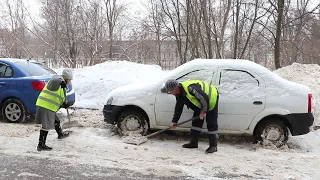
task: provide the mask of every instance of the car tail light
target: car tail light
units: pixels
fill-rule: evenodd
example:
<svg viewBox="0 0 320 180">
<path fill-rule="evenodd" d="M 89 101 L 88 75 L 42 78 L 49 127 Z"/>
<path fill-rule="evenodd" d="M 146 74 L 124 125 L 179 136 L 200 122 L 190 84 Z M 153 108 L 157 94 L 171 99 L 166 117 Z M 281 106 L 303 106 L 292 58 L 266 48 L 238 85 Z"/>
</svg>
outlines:
<svg viewBox="0 0 320 180">
<path fill-rule="evenodd" d="M 45 82 L 43 81 L 33 81 L 35 82 L 31 82 L 32 87 L 36 90 L 37 90 L 41 91 L 44 87 L 45 86 Z"/>
<path fill-rule="evenodd" d="M 312 94 L 308 94 L 308 113 L 311 113 L 312 109 Z"/>
</svg>

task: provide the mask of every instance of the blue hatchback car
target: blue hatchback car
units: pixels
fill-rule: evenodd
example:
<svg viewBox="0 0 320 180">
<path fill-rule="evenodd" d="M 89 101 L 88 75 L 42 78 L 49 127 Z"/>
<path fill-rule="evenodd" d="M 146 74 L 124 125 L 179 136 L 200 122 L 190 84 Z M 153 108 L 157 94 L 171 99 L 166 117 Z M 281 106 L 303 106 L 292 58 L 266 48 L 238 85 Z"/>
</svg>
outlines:
<svg viewBox="0 0 320 180">
<path fill-rule="evenodd" d="M 48 67 L 44 65 L 33 60 L 16 59 L 6 58 L 0 58 L 0 103 L 1 113 L 3 117 L 7 122 L 14 123 L 18 123 L 24 121 L 28 117 L 34 115 L 36 111 L 36 101 L 41 91 L 50 78 L 57 73 Z M 67 99 L 69 106 L 73 105 L 75 101 L 75 93 L 72 87 L 71 83 L 67 88 Z"/>
</svg>

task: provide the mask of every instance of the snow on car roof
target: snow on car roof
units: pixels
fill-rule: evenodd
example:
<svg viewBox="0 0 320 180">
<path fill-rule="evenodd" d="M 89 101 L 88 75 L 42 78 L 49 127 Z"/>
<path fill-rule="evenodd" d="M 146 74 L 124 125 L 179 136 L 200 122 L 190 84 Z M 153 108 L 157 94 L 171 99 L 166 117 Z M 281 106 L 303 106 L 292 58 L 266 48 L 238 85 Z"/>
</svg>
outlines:
<svg viewBox="0 0 320 180">
<path fill-rule="evenodd" d="M 220 66 L 221 67 L 231 67 L 235 68 L 252 69 L 256 69 L 265 73 L 267 72 L 271 72 L 271 71 L 264 67 L 252 61 L 244 59 L 196 59 L 189 62 L 192 67 L 195 64 L 215 64 Z"/>
<path fill-rule="evenodd" d="M 194 59 L 172 70 L 169 74 L 172 74 L 183 71 L 190 68 L 201 68 L 205 67 L 214 66 L 214 65 L 219 66 L 223 68 L 237 68 L 243 70 L 250 70 L 255 72 L 258 74 L 263 75 L 268 74 L 272 74 L 272 72 L 268 69 L 252 61 L 244 59 Z"/>
</svg>

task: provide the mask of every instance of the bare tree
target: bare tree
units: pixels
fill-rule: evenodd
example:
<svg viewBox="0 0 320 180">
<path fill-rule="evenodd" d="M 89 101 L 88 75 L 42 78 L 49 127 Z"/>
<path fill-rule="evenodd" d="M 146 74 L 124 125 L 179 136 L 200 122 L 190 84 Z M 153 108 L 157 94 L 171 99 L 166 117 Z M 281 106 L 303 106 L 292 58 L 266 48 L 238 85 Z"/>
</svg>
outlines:
<svg viewBox="0 0 320 180">
<path fill-rule="evenodd" d="M 63 43 L 62 46 L 65 51 L 66 55 L 68 55 L 70 60 L 71 64 L 72 67 L 76 67 L 77 61 L 76 63 L 77 59 L 79 44 L 79 37 L 80 37 L 77 32 L 79 31 L 80 19 L 79 20 L 78 9 L 81 8 L 77 5 L 75 0 L 64 0 L 62 8 L 63 8 L 63 25 L 64 30 L 62 34 L 62 40 L 65 41 L 67 46 Z"/>
<path fill-rule="evenodd" d="M 280 46 L 281 39 L 282 23 L 283 18 L 284 4 L 284 0 L 278 0 L 277 5 L 277 12 L 276 29 L 276 35 L 275 39 L 274 54 L 275 54 L 274 56 L 275 68 L 277 69 L 281 67 L 280 62 L 280 51 L 281 53 Z"/>
<path fill-rule="evenodd" d="M 109 49 L 109 58 L 112 59 L 112 52 L 114 37 L 114 31 L 116 27 L 119 22 L 121 16 L 125 11 L 125 5 L 123 2 L 122 4 L 118 2 L 116 1 L 118 0 L 104 0 L 105 6 L 106 10 L 105 8 L 106 14 L 108 27 L 108 31 Z"/>
<path fill-rule="evenodd" d="M 315 17 L 313 14 L 317 7 L 311 9 L 307 8 L 311 1 L 308 0 L 304 1 L 296 1 L 298 2 L 287 11 L 291 13 L 286 13 L 284 17 L 283 32 L 283 39 L 282 46 L 283 44 L 282 52 L 286 59 L 281 65 L 286 65 L 290 64 L 294 62 L 303 62 L 308 61 L 309 57 L 307 57 L 308 53 L 303 52 L 309 49 L 313 49 L 313 46 L 308 46 L 310 39 L 311 35 L 309 31 L 310 28 L 314 22 Z"/>
<path fill-rule="evenodd" d="M 234 45 L 233 58 L 236 59 L 237 57 L 238 40 L 239 30 L 239 23 L 240 5 L 239 0 L 236 0 L 236 6 L 235 10 L 236 8 L 235 19 L 235 30 L 234 41 Z"/>
<path fill-rule="evenodd" d="M 48 33 L 49 37 L 47 35 L 48 41 L 52 42 L 52 50 L 53 62 L 57 63 L 57 55 L 59 48 L 58 50 L 59 45 L 62 31 L 61 24 L 61 19 L 62 10 L 60 0 L 54 1 L 47 0 L 43 0 L 42 3 L 43 4 L 42 8 L 43 14 L 43 18 L 46 20 L 46 24 L 44 25 L 46 29 L 44 30 Z"/>
<path fill-rule="evenodd" d="M 211 0 L 149 0 L 148 16 L 142 21 L 135 22 L 129 17 L 125 17 L 127 10 L 127 5 L 120 0 L 58 0 L 54 1 L 40 0 L 43 21 L 36 22 L 28 13 L 21 0 L 2 2 L 6 9 L 2 9 L 2 16 L 6 21 L 1 22 L 0 41 L 3 55 L 14 57 L 37 57 L 52 58 L 53 62 L 75 68 L 79 65 L 91 65 L 101 62 L 101 58 L 105 56 L 116 60 L 125 59 L 138 62 L 149 63 L 148 59 L 164 67 L 169 59 L 178 59 L 180 65 L 195 58 L 220 58 L 251 59 L 266 66 L 272 66 L 276 68 L 296 62 L 305 63 L 319 63 L 319 17 L 316 13 L 320 8 L 319 6 L 310 8 L 310 0 L 226 0 L 215 1 Z M 31 47 L 44 47 L 44 51 L 49 53 L 35 53 L 34 48 L 30 48 L 30 43 L 36 43 Z M 26 25 L 27 17 L 31 24 Z"/>
<path fill-rule="evenodd" d="M 186 3 L 181 1 L 175 0 L 160 0 L 161 4 L 162 11 L 164 12 L 166 18 L 164 20 L 164 25 L 168 32 L 168 36 L 171 36 L 175 41 L 177 46 L 177 50 L 179 55 L 180 60 L 180 64 L 184 64 L 187 60 L 187 52 L 188 48 L 189 34 L 185 33 L 187 32 L 187 27 L 190 25 L 183 26 L 184 20 L 184 14 L 186 7 L 183 3 Z M 185 22 L 189 24 L 189 21 Z M 190 3 L 189 0 L 188 3 Z M 191 16 L 186 16 L 189 17 Z"/>
<path fill-rule="evenodd" d="M 223 57 L 223 53 L 225 41 L 225 32 L 226 30 L 229 17 L 229 15 L 231 8 L 231 0 L 228 0 L 226 4 L 222 4 L 226 1 L 220 1 L 220 5 L 219 12 L 214 12 L 213 10 L 210 14 L 212 15 L 210 17 L 213 21 L 212 25 L 213 29 L 212 29 L 214 37 L 214 39 L 216 47 L 216 58 L 221 58 Z M 219 21 L 219 19 L 222 19 L 222 22 Z M 224 18 L 219 18 L 222 16 Z M 215 16 L 218 16 L 218 18 L 217 17 Z M 219 30 L 220 27 L 220 32 Z"/>
<path fill-rule="evenodd" d="M 258 17 L 258 0 L 250 1 L 237 0 L 234 5 L 233 21 L 234 25 L 232 29 L 234 35 L 232 39 L 233 39 L 232 44 L 233 49 L 232 58 L 237 59 L 247 58 L 245 53 L 246 53 L 248 45 L 251 40 L 251 37 L 257 20 L 264 16 L 263 15 L 263 14 Z"/>
<path fill-rule="evenodd" d="M 292 58 L 288 56 L 289 52 L 296 53 L 295 51 L 299 52 L 303 47 L 298 44 L 293 43 L 289 44 L 288 42 L 300 41 L 301 35 L 303 35 L 302 30 L 303 25 L 310 21 L 310 15 L 312 15 L 317 8 L 310 9 L 306 10 L 306 5 L 309 1 L 303 1 L 291 4 L 291 0 L 287 1 L 279 0 L 275 1 L 269 0 L 264 4 L 266 5 L 259 8 L 265 10 L 266 14 L 266 18 L 264 21 L 260 20 L 256 22 L 264 28 L 266 32 L 261 34 L 272 46 L 274 54 L 274 67 L 277 69 L 284 65 L 294 61 L 295 57 Z M 287 53 L 284 57 L 281 57 L 281 53 Z M 299 10 L 296 9 L 300 9 L 301 12 L 299 14 Z M 294 35 L 290 35 L 292 32 Z M 300 7 L 299 3 L 302 5 Z M 270 8 L 265 8 L 268 6 Z"/>
<path fill-rule="evenodd" d="M 47 0 L 43 2 L 43 8 L 44 17 L 46 21 L 48 28 L 43 30 L 47 31 L 49 29 L 51 32 L 52 37 L 49 37 L 49 41 L 45 41 L 52 47 L 55 55 L 57 53 L 62 61 L 67 65 L 65 66 L 76 67 L 77 63 L 77 57 L 79 53 L 79 42 L 81 37 L 79 34 L 81 25 L 78 2 L 75 0 L 63 0 L 51 1 Z M 49 43 L 52 38 L 54 43 Z M 42 35 L 42 40 L 45 40 Z M 39 32 L 37 35 L 39 36 Z"/>
<path fill-rule="evenodd" d="M 5 5 L 7 8 L 5 12 L 5 16 L 3 16 L 8 18 L 9 19 L 4 18 L 4 20 L 8 20 L 8 24 L 4 24 L 3 33 L 7 35 L 9 35 L 9 37 L 4 37 L 3 35 L 3 43 L 6 48 L 6 52 L 5 56 L 20 58 L 30 58 L 34 56 L 35 55 L 29 48 L 29 37 L 26 31 L 26 17 L 25 6 L 22 0 L 16 0 L 12 1 L 6 1 Z"/>
<path fill-rule="evenodd" d="M 100 0 L 90 0 L 88 1 L 81 1 L 80 4 L 79 14 L 80 14 L 82 22 L 82 30 L 81 32 L 83 37 L 81 41 L 82 41 L 83 45 L 82 49 L 85 55 L 85 59 L 87 56 L 89 59 L 86 63 L 86 65 L 92 65 L 99 61 L 98 61 L 101 55 L 103 46 L 102 45 L 103 43 L 104 27 L 106 23 L 106 18 L 104 18 L 104 14 L 102 12 L 102 8 L 100 5 Z"/>
<path fill-rule="evenodd" d="M 162 27 L 163 29 L 163 21 L 164 15 L 161 11 L 161 4 L 157 3 L 159 2 L 154 0 L 149 0 L 149 5 L 150 9 L 149 11 L 150 15 L 147 18 L 143 23 L 143 26 L 148 32 L 152 34 L 150 37 L 151 39 L 155 39 L 155 47 L 153 48 L 151 47 L 155 53 L 154 59 L 157 64 L 161 66 L 162 66 L 161 49 L 163 39 L 165 39 L 166 38 L 163 33 L 164 33 Z"/>
</svg>

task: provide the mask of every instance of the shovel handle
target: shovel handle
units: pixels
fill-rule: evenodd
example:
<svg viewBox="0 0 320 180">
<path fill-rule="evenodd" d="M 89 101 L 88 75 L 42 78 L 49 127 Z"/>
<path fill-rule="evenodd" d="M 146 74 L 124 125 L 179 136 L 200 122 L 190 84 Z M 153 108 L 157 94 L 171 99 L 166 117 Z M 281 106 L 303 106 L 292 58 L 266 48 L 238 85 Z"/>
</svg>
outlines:
<svg viewBox="0 0 320 180">
<path fill-rule="evenodd" d="M 70 116 L 68 108 L 66 108 L 68 118 L 69 122 L 70 125 Z"/>
<path fill-rule="evenodd" d="M 66 108 L 68 119 L 70 125 L 70 116 L 68 108 Z M 64 94 L 66 99 L 66 103 L 67 103 L 66 92 L 66 88 L 63 88 Z"/>
<path fill-rule="evenodd" d="M 154 133 L 147 135 L 146 138 L 148 138 L 156 135 L 168 130 L 172 128 L 172 126 L 169 127 L 165 129 L 163 129 Z M 176 126 L 189 122 L 193 120 L 199 119 L 199 116 L 195 116 L 197 117 L 194 117 L 190 119 L 177 123 Z"/>
</svg>

